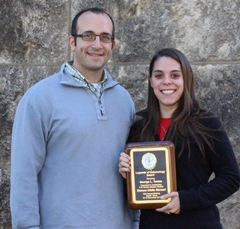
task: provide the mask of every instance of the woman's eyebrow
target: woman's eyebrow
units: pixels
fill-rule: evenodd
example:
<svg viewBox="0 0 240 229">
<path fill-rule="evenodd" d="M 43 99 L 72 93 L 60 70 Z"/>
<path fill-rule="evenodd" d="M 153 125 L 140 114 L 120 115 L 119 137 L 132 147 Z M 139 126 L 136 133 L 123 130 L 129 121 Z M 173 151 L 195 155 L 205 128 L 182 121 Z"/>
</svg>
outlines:
<svg viewBox="0 0 240 229">
<path fill-rule="evenodd" d="M 169 72 L 181 72 L 181 70 L 172 70 Z M 154 70 L 154 72 L 163 72 L 165 71 L 159 70 Z"/>
</svg>

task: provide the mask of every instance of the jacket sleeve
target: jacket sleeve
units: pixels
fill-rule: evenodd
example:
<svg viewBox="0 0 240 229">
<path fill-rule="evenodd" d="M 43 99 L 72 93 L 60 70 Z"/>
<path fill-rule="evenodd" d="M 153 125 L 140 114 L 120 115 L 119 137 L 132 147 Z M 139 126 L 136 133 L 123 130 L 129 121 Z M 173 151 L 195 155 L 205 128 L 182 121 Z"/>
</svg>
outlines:
<svg viewBox="0 0 240 229">
<path fill-rule="evenodd" d="M 44 125 L 38 112 L 28 101 L 29 100 L 25 97 L 19 103 L 15 117 L 12 134 L 11 157 L 11 182 L 10 203 L 13 229 L 22 228 L 33 228 L 35 229 L 40 228 L 39 203 L 38 196 L 38 175 L 43 165 L 45 157 L 46 149 L 44 130 Z"/>
<path fill-rule="evenodd" d="M 240 180 L 238 167 L 234 153 L 228 137 L 223 128 L 222 131 L 215 131 L 214 133 L 216 138 L 213 142 L 215 152 L 209 149 L 206 152 L 207 164 L 215 175 L 214 179 L 210 181 L 191 188 L 187 190 L 179 190 L 179 194 L 181 209 L 181 213 L 193 210 L 194 209 L 200 209 L 210 207 L 222 201 L 231 195 L 239 189 Z M 220 124 L 220 120 L 216 119 L 217 126 L 221 125 Z"/>
<path fill-rule="evenodd" d="M 132 210 L 133 214 L 133 219 L 132 228 L 130 229 L 139 229 L 140 214 L 140 210 Z"/>
</svg>

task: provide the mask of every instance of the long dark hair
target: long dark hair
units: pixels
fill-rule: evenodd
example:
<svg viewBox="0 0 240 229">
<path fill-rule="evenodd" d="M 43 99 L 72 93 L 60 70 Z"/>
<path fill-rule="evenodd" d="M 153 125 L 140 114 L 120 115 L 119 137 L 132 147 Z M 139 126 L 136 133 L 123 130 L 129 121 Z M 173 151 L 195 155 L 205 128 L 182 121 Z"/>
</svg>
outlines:
<svg viewBox="0 0 240 229">
<path fill-rule="evenodd" d="M 209 117 L 207 110 L 200 107 L 199 103 L 195 96 L 194 87 L 194 75 L 190 63 L 182 52 L 173 48 L 166 48 L 157 52 L 153 57 L 150 63 L 148 85 L 148 91 L 147 108 L 137 113 L 143 117 L 139 120 L 137 122 L 138 129 L 135 129 L 134 133 L 131 133 L 132 137 L 131 141 L 154 141 L 158 132 L 159 122 L 161 116 L 159 102 L 155 95 L 150 83 L 150 79 L 152 76 L 153 68 L 156 61 L 162 57 L 169 57 L 175 60 L 180 64 L 183 77 L 184 87 L 183 93 L 179 101 L 178 108 L 174 112 L 171 118 L 171 123 L 164 140 L 175 142 L 173 144 L 180 144 L 181 146 L 180 156 L 185 146 L 190 147 L 189 137 L 194 139 L 203 155 L 205 157 L 204 141 L 213 151 L 212 142 L 212 135 L 209 133 L 210 129 L 202 125 L 199 121 L 199 119 L 210 117 L 215 117 L 212 113 Z M 190 149 L 189 151 L 189 158 L 190 156 Z"/>
</svg>

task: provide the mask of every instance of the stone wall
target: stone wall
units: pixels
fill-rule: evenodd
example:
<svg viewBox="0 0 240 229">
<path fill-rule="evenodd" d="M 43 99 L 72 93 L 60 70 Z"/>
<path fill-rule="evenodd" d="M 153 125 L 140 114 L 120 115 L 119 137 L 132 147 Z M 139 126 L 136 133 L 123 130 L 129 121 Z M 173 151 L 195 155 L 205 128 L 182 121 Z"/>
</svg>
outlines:
<svg viewBox="0 0 240 229">
<path fill-rule="evenodd" d="M 71 58 L 71 54 L 67 42 L 72 18 L 80 10 L 86 7 L 96 6 L 105 8 L 114 18 L 116 25 L 117 46 L 109 63 L 108 68 L 112 74 L 131 94 L 136 104 L 137 109 L 144 108 L 146 100 L 146 88 L 148 65 L 152 55 L 159 49 L 165 47 L 174 47 L 184 52 L 192 64 L 196 79 L 196 94 L 201 103 L 219 116 L 223 122 L 232 144 L 239 164 L 240 164 L 240 18 L 240 0 L 87 0 L 83 1 L 75 0 L 40 0 L 36 1 L 24 0 L 0 0 L 0 89 L 0 229 L 11 228 L 11 223 L 9 205 L 10 150 L 11 136 L 11 131 L 15 110 L 19 100 L 27 89 L 36 82 L 57 71 L 62 63 Z M 240 212 L 240 196 L 239 192 L 219 204 L 221 218 L 224 228 L 233 229 L 240 228 L 239 220 Z"/>
</svg>

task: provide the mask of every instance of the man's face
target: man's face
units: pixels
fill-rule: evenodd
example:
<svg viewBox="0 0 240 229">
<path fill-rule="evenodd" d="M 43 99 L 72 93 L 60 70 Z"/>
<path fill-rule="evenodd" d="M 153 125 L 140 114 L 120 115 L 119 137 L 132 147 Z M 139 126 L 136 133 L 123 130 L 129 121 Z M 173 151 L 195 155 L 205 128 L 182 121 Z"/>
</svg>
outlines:
<svg viewBox="0 0 240 229">
<path fill-rule="evenodd" d="M 69 42 L 71 49 L 74 54 L 74 61 L 73 66 L 83 75 L 88 78 L 89 75 L 101 75 L 104 67 L 112 54 L 112 50 L 115 45 L 115 40 L 111 43 L 105 43 L 100 40 L 99 36 L 96 37 L 95 41 L 85 41 L 80 37 L 76 37 L 76 45 L 75 47 L 74 37 L 70 36 L 69 38 Z M 90 12 L 86 12 L 78 18 L 77 25 L 77 34 L 81 34 L 85 32 L 92 32 L 97 35 L 105 33 L 112 35 L 113 26 L 111 21 L 107 14 L 97 14 Z"/>
</svg>

